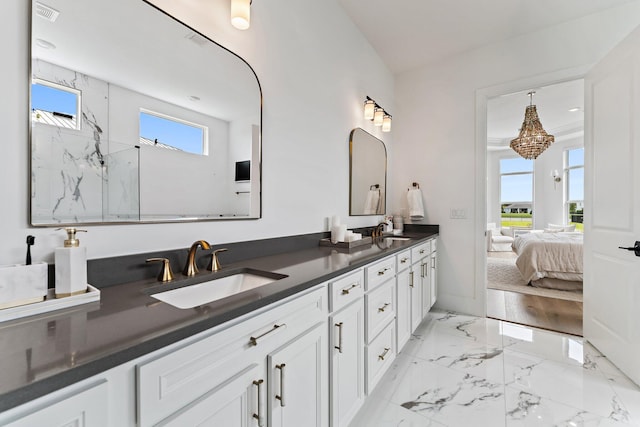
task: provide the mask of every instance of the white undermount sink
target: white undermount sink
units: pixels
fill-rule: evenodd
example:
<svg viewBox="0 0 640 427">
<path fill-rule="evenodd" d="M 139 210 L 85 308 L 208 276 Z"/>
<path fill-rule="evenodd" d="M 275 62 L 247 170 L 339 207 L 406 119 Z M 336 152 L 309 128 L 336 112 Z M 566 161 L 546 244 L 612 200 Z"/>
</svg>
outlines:
<svg viewBox="0 0 640 427">
<path fill-rule="evenodd" d="M 149 295 L 152 297 L 178 308 L 184 309 L 191 308 L 205 304 L 249 290 L 271 283 L 287 276 L 273 273 L 266 275 L 253 274 L 249 272 L 242 272 L 200 283 L 186 286 L 171 290 L 156 293 Z"/>
</svg>

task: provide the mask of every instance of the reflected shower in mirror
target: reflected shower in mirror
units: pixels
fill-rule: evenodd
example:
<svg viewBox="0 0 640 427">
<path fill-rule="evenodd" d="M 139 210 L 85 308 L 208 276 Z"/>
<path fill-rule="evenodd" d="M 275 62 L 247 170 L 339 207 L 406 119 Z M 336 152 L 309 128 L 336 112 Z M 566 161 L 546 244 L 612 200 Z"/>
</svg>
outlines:
<svg viewBox="0 0 640 427">
<path fill-rule="evenodd" d="M 36 225 L 94 223 L 165 222 L 222 219 L 260 218 L 261 213 L 261 89 L 254 71 L 243 59 L 144 1 L 116 0 L 34 0 L 32 5 L 31 178 L 31 224 Z M 238 162 L 250 168 L 243 180 L 235 177 Z"/>
<path fill-rule="evenodd" d="M 356 216 L 367 215 L 381 215 L 386 213 L 386 176 L 387 162 L 386 147 L 382 141 L 360 128 L 352 129 L 349 140 L 350 148 L 350 215 Z"/>
</svg>

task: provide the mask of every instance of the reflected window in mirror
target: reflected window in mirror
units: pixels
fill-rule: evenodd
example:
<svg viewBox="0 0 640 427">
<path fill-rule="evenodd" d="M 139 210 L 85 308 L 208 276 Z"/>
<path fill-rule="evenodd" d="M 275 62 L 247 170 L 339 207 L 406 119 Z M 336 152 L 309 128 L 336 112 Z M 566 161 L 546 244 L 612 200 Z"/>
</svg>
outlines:
<svg viewBox="0 0 640 427">
<path fill-rule="evenodd" d="M 207 127 L 158 113 L 149 111 L 141 110 L 139 123 L 140 131 L 140 142 L 145 144 L 167 149 L 178 150 L 189 153 L 200 155 L 208 155 Z"/>
<path fill-rule="evenodd" d="M 80 129 L 80 122 L 78 118 L 81 102 L 81 92 L 73 88 L 39 79 L 35 79 L 31 86 L 31 103 L 32 119 L 33 123 L 39 123 L 73 129 Z"/>
<path fill-rule="evenodd" d="M 356 128 L 351 132 L 349 140 L 350 148 L 350 215 L 356 216 L 371 215 L 382 215 L 386 213 L 386 176 L 387 160 L 386 147 L 382 141 L 360 128 Z"/>
</svg>

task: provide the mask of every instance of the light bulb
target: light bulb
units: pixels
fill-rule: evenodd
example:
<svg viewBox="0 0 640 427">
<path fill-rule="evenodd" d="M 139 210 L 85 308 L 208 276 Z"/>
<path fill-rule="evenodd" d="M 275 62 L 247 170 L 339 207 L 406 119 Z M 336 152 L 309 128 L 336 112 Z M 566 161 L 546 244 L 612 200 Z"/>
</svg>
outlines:
<svg viewBox="0 0 640 427">
<path fill-rule="evenodd" d="M 364 118 L 367 120 L 371 120 L 374 118 L 375 102 L 368 98 L 367 99 L 364 104 Z"/>
<path fill-rule="evenodd" d="M 390 132 L 391 128 L 391 115 L 387 114 L 385 114 L 383 118 L 382 129 L 383 132 Z"/>
</svg>

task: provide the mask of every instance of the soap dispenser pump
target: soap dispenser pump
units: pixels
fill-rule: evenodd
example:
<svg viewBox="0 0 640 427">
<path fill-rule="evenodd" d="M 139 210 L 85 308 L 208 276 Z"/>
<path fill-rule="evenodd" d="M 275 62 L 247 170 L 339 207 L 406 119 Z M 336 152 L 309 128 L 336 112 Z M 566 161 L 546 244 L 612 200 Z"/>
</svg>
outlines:
<svg viewBox="0 0 640 427">
<path fill-rule="evenodd" d="M 87 280 L 87 263 L 86 248 L 79 246 L 79 241 L 76 237 L 76 233 L 81 232 L 86 232 L 86 230 L 82 230 L 71 227 L 63 228 L 67 234 L 67 238 L 64 242 L 64 247 L 55 248 L 55 288 L 56 298 L 61 298 L 79 294 L 85 293 L 88 285 Z"/>
</svg>

